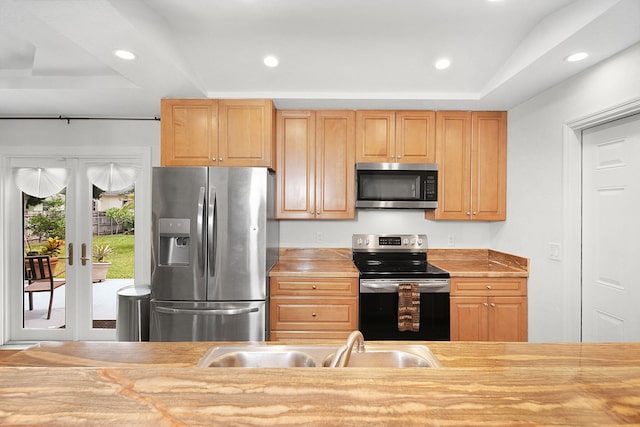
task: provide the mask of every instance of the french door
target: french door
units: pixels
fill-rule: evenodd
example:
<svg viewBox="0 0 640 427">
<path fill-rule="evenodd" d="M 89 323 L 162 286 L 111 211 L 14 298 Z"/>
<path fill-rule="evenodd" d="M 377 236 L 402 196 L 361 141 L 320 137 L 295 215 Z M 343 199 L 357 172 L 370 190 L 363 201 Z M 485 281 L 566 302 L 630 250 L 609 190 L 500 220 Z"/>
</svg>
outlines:
<svg viewBox="0 0 640 427">
<path fill-rule="evenodd" d="M 79 153 L 77 148 L 65 150 L 57 146 L 55 156 L 8 156 L 4 162 L 7 167 L 4 178 L 10 183 L 6 186 L 4 212 L 9 218 L 5 246 L 8 261 L 9 305 L 8 320 L 10 341 L 57 340 L 114 340 L 116 328 L 117 290 L 125 286 L 144 281 L 146 268 L 140 266 L 149 258 L 140 256 L 141 251 L 148 252 L 147 213 L 150 162 L 148 152 L 123 148 L 114 156 Z M 55 284 L 53 292 L 27 292 L 34 288 L 29 280 L 29 256 L 48 252 Z M 104 277 L 97 277 L 97 252 L 106 252 L 112 273 Z"/>
</svg>

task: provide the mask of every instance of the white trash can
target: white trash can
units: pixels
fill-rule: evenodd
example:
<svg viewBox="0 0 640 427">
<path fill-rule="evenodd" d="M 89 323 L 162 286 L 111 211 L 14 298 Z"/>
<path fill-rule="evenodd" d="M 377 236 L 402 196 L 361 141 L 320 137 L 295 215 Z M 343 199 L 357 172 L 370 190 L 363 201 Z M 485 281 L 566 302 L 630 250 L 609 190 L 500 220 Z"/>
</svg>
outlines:
<svg viewBox="0 0 640 427">
<path fill-rule="evenodd" d="M 150 294 L 150 287 L 146 285 L 132 285 L 121 288 L 117 292 L 118 297 L 117 302 L 116 341 L 149 341 Z"/>
</svg>

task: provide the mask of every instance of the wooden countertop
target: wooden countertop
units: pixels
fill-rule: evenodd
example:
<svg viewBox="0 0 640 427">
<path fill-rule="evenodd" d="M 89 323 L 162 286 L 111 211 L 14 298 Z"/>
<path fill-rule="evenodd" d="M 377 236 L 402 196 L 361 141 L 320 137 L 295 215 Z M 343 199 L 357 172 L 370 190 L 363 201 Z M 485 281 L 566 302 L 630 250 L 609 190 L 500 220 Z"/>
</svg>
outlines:
<svg viewBox="0 0 640 427">
<path fill-rule="evenodd" d="M 489 249 L 429 249 L 427 256 L 428 262 L 449 272 L 452 277 L 528 277 L 529 273 L 529 259 L 510 254 Z"/>
<path fill-rule="evenodd" d="M 449 272 L 452 277 L 529 277 L 529 259 L 489 249 L 428 249 L 427 258 L 429 262 Z M 352 263 L 351 249 L 339 248 L 283 248 L 280 252 L 280 260 L 270 272 L 270 277 L 358 277 L 358 271 Z"/>
<path fill-rule="evenodd" d="M 622 344 L 552 344 L 441 342 L 426 343 L 445 368 L 366 369 L 362 368 L 296 368 L 286 369 L 196 368 L 192 365 L 210 347 L 221 343 L 69 343 L 47 343 L 12 355 L 3 361 L 14 365 L 0 367 L 0 424 L 131 425 L 467 425 L 505 426 L 510 425 L 619 425 L 640 423 L 640 343 Z"/>
<path fill-rule="evenodd" d="M 334 248 L 281 248 L 280 253 L 279 262 L 273 267 L 269 274 L 270 277 L 358 277 L 359 273 L 352 261 L 350 249 Z"/>
</svg>

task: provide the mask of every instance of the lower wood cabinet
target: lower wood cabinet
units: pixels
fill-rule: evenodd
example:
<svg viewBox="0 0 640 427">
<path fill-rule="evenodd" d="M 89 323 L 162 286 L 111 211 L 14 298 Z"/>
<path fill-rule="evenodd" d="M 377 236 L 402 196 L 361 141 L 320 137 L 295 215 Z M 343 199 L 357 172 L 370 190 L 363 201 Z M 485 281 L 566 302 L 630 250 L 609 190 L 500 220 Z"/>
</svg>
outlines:
<svg viewBox="0 0 640 427">
<path fill-rule="evenodd" d="M 451 341 L 528 341 L 527 278 L 451 278 L 450 314 L 451 318 Z"/>
<path fill-rule="evenodd" d="M 340 339 L 346 338 L 351 331 L 357 329 L 358 309 L 358 301 L 357 294 L 358 278 L 346 278 L 324 277 L 320 278 L 298 277 L 277 277 L 270 279 L 270 331 L 271 341 L 293 339 L 299 340 Z"/>
</svg>

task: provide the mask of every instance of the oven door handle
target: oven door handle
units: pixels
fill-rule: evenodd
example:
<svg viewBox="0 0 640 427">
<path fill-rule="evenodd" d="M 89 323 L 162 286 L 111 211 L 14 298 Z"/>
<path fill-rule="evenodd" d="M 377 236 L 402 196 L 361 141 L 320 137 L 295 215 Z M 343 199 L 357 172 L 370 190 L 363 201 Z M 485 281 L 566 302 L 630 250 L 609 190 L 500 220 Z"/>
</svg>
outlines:
<svg viewBox="0 0 640 427">
<path fill-rule="evenodd" d="M 361 283 L 360 288 L 361 292 L 366 293 L 381 293 L 398 292 L 399 284 L 400 282 L 390 282 L 392 283 Z M 449 281 L 445 280 L 431 283 L 418 283 L 420 293 L 426 293 L 430 291 L 441 290 L 441 289 L 449 286 Z M 409 282 L 401 282 L 402 283 L 411 283 Z"/>
</svg>

